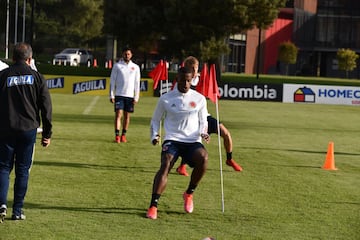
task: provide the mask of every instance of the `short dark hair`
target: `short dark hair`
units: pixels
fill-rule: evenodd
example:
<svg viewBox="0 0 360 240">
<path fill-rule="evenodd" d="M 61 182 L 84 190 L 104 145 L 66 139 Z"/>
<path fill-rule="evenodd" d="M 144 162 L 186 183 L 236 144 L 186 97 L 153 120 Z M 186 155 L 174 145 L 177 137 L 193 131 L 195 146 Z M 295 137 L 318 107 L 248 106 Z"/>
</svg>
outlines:
<svg viewBox="0 0 360 240">
<path fill-rule="evenodd" d="M 14 47 L 13 52 L 13 60 L 17 62 L 20 61 L 25 61 L 30 58 L 31 58 L 33 53 L 32 50 L 31 46 L 29 44 L 22 42 L 21 43 L 17 43 Z"/>
<path fill-rule="evenodd" d="M 180 79 L 184 79 L 186 74 L 193 74 L 193 70 L 191 68 L 187 67 L 182 67 L 178 69 L 178 71 L 177 75 L 175 79 L 177 82 Z"/>
<path fill-rule="evenodd" d="M 132 49 L 128 46 L 126 46 L 122 49 L 122 53 L 126 52 L 127 51 L 131 51 L 132 53 Z"/>
<path fill-rule="evenodd" d="M 186 74 L 191 73 L 192 75 L 193 71 L 191 68 L 187 67 L 181 67 L 180 69 L 179 67 L 178 73 L 181 74 Z"/>
</svg>

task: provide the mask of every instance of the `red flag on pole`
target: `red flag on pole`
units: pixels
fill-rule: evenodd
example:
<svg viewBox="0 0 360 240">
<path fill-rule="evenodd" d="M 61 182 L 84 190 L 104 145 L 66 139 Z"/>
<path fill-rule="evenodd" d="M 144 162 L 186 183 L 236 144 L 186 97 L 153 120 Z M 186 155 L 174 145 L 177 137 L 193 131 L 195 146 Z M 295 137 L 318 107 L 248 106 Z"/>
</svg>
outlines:
<svg viewBox="0 0 360 240">
<path fill-rule="evenodd" d="M 204 63 L 201 71 L 198 84 L 197 83 L 196 89 L 197 91 L 205 96 L 206 96 L 207 89 L 208 77 L 209 76 L 208 72 L 208 68 L 206 63 Z"/>
<path fill-rule="evenodd" d="M 212 64 L 210 67 L 210 71 L 208 83 L 207 95 L 204 96 L 208 97 L 212 102 L 216 103 L 217 97 L 219 100 L 220 96 L 220 95 L 217 83 L 216 76 L 215 64 Z"/>
<path fill-rule="evenodd" d="M 166 61 L 160 60 L 160 61 L 156 66 L 148 75 L 152 78 L 154 82 L 153 87 L 153 89 L 156 89 L 158 85 L 159 81 L 163 80 L 167 80 L 168 71 L 167 70 Z"/>
<path fill-rule="evenodd" d="M 216 79 L 216 75 L 215 64 L 210 65 L 210 73 L 208 73 L 208 68 L 206 63 L 204 63 L 200 76 L 199 82 L 196 88 L 197 91 L 202 94 L 213 102 L 216 103 L 216 98 L 220 98 L 220 95 Z"/>
<path fill-rule="evenodd" d="M 162 72 L 160 80 L 168 80 L 168 73 L 167 62 L 165 61 L 163 61 L 162 68 Z"/>
</svg>

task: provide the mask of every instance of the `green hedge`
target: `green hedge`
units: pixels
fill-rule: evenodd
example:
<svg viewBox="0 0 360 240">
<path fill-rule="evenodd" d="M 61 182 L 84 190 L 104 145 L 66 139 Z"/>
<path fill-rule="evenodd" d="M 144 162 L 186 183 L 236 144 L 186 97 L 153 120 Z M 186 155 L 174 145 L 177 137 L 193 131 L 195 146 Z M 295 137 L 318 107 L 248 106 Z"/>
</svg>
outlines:
<svg viewBox="0 0 360 240">
<path fill-rule="evenodd" d="M 355 79 L 326 78 L 316 77 L 300 77 L 277 75 L 260 75 L 258 79 L 257 79 L 256 75 L 239 74 L 231 73 L 224 73 L 221 77 L 221 82 L 242 82 L 259 83 L 278 84 L 287 83 L 310 84 L 328 85 L 353 86 L 360 86 L 360 81 Z M 80 67 L 62 66 L 47 64 L 38 64 L 38 69 L 42 74 L 57 75 L 63 75 L 86 76 L 98 76 L 109 77 L 112 69 L 107 69 L 103 67 L 96 67 L 98 68 L 81 66 Z M 170 80 L 174 79 L 176 72 L 169 72 L 169 78 Z M 148 73 L 149 72 L 145 71 L 141 73 L 144 78 L 148 77 Z"/>
</svg>

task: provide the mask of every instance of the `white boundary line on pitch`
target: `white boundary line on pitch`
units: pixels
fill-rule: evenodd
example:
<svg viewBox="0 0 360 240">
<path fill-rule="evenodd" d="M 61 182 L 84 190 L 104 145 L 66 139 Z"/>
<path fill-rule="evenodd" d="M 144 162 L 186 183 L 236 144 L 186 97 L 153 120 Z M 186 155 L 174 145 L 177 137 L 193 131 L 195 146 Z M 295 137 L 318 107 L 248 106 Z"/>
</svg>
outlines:
<svg viewBox="0 0 360 240">
<path fill-rule="evenodd" d="M 100 97 L 101 96 L 95 96 L 92 101 L 86 108 L 83 112 L 83 115 L 88 115 L 91 111 L 92 109 L 95 105 Z"/>
</svg>

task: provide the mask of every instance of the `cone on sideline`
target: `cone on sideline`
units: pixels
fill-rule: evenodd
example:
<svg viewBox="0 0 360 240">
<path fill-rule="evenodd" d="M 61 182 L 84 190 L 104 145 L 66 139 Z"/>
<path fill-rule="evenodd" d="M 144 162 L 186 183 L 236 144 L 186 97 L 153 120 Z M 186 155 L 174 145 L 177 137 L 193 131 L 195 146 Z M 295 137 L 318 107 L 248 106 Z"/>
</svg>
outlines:
<svg viewBox="0 0 360 240">
<path fill-rule="evenodd" d="M 98 67 L 97 64 L 97 59 L 94 59 L 93 62 L 93 67 Z"/>
<path fill-rule="evenodd" d="M 328 148 L 325 161 L 323 166 L 322 167 L 323 169 L 328 170 L 339 170 L 335 167 L 334 150 L 334 142 L 329 142 L 328 147 Z"/>
<path fill-rule="evenodd" d="M 112 60 L 109 60 L 105 62 L 105 68 L 107 68 L 111 69 L 112 67 Z"/>
</svg>

